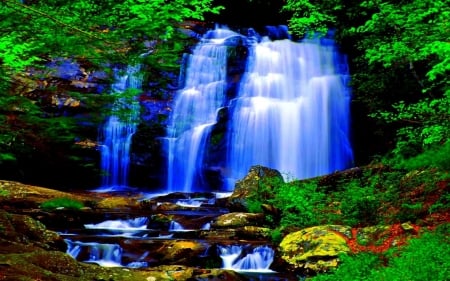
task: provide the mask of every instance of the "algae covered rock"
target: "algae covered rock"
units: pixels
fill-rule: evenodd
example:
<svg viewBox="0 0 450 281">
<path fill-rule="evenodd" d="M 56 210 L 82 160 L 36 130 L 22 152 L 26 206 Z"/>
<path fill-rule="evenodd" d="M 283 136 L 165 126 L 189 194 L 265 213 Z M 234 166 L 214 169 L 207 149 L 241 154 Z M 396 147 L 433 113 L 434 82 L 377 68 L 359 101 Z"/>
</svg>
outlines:
<svg viewBox="0 0 450 281">
<path fill-rule="evenodd" d="M 216 218 L 212 225 L 213 228 L 234 228 L 248 226 L 255 226 L 261 224 L 264 219 L 264 215 L 261 213 L 250 213 L 236 212 L 224 214 Z"/>
<path fill-rule="evenodd" d="M 5 242 L 4 246 L 9 246 L 13 243 L 20 243 L 24 245 L 31 245 L 47 249 L 53 248 L 54 249 L 59 249 L 64 245 L 65 245 L 61 237 L 55 232 L 46 229 L 45 225 L 38 221 L 26 215 L 12 214 L 8 213 L 4 210 L 0 210 L 0 239 L 11 242 L 9 244 Z M 20 252 L 21 247 L 17 244 L 17 252 Z M 13 246 L 11 250 L 15 249 Z"/>
<path fill-rule="evenodd" d="M 346 237 L 351 231 L 349 227 L 341 226 L 315 226 L 291 233 L 285 236 L 279 246 L 281 258 L 296 270 L 308 270 L 316 272 L 321 272 L 326 271 L 338 265 L 338 255 L 351 251 L 346 242 Z"/>
<path fill-rule="evenodd" d="M 236 233 L 240 238 L 247 239 L 263 239 L 268 240 L 271 238 L 271 234 L 272 230 L 270 228 L 255 226 L 245 226 L 236 229 Z"/>
</svg>

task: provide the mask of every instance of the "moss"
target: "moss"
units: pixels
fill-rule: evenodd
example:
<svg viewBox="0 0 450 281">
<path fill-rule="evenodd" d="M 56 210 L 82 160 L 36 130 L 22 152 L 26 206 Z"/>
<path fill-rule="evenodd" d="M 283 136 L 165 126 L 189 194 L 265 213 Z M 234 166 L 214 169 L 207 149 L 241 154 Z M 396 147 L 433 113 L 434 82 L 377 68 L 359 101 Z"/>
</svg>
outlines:
<svg viewBox="0 0 450 281">
<path fill-rule="evenodd" d="M 45 210 L 49 210 L 49 211 L 62 208 L 69 209 L 78 210 L 84 207 L 83 203 L 77 200 L 72 199 L 67 197 L 62 197 L 60 198 L 56 198 L 48 200 L 44 202 L 40 205 L 40 208 Z"/>
</svg>

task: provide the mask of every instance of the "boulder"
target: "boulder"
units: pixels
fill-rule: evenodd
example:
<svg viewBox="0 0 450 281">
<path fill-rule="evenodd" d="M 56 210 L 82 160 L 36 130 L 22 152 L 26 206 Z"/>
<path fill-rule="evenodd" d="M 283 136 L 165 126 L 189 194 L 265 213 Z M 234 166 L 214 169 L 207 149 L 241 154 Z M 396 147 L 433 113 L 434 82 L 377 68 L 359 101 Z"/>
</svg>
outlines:
<svg viewBox="0 0 450 281">
<path fill-rule="evenodd" d="M 251 213 L 235 212 L 224 214 L 216 218 L 213 222 L 211 226 L 213 228 L 236 228 L 248 226 L 253 226 L 260 225 L 264 220 L 264 215 L 261 213 Z"/>
<path fill-rule="evenodd" d="M 311 272 L 324 272 L 338 266 L 338 254 L 345 253 L 351 251 L 346 242 L 351 235 L 351 231 L 350 227 L 330 225 L 327 226 L 318 226 L 306 228 L 296 232 L 290 233 L 284 237 L 279 247 L 281 258 L 296 271 Z"/>
<path fill-rule="evenodd" d="M 236 234 L 239 238 L 243 239 L 260 240 L 270 240 L 271 238 L 271 234 L 272 230 L 270 228 L 255 226 L 243 226 L 245 227 L 240 227 L 236 229 Z"/>
<path fill-rule="evenodd" d="M 2 243 L 3 246 L 8 248 L 5 252 L 26 252 L 35 248 L 38 247 L 45 249 L 65 249 L 65 244 L 59 235 L 55 232 L 47 230 L 45 226 L 40 222 L 31 218 L 31 217 L 24 215 L 12 214 L 0 209 L 0 240 L 6 243 Z M 0 248 L 0 253 L 6 250 Z"/>
<path fill-rule="evenodd" d="M 257 192 L 261 189 L 261 183 L 270 188 L 272 184 L 279 182 L 285 182 L 280 172 L 274 169 L 269 168 L 261 166 L 252 166 L 247 175 L 243 179 L 236 181 L 235 188 L 232 194 L 228 199 L 228 206 L 230 210 L 241 211 L 248 211 L 246 199 L 251 193 Z"/>
</svg>

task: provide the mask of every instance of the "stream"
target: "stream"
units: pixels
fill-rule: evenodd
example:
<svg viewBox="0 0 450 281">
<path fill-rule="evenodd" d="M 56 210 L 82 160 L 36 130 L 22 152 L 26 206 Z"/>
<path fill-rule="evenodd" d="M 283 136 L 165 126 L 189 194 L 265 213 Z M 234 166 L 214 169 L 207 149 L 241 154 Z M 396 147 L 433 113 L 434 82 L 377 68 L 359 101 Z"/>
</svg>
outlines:
<svg viewBox="0 0 450 281">
<path fill-rule="evenodd" d="M 60 210 L 45 222 L 49 229 L 55 230 L 63 237 L 67 247 L 67 253 L 80 262 L 93 263 L 106 267 L 145 268 L 161 265 L 182 265 L 200 268 L 215 268 L 230 269 L 245 275 L 251 280 L 297 280 L 294 277 L 282 272 L 277 272 L 271 269 L 276 253 L 275 247 L 268 241 L 257 238 L 253 239 L 247 239 L 237 236 L 235 229 L 219 228 L 214 228 L 214 220 L 219 216 L 229 212 L 226 208 L 222 207 L 224 194 L 212 193 L 193 194 L 185 193 L 174 193 L 166 195 L 148 195 L 141 203 L 142 208 L 134 210 L 105 211 L 101 213 L 83 212 L 71 213 L 67 210 Z"/>
</svg>

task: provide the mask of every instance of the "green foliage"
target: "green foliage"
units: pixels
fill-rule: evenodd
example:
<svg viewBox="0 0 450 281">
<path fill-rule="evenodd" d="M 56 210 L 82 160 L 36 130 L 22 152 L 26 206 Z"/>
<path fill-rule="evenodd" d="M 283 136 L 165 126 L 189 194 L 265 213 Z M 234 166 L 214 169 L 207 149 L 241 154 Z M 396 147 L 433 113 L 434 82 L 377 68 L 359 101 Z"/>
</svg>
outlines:
<svg viewBox="0 0 450 281">
<path fill-rule="evenodd" d="M 3 190 L 5 189 L 0 188 L 0 197 L 8 197 L 10 194 L 11 193 L 7 190 Z"/>
<path fill-rule="evenodd" d="M 404 168 L 410 170 L 418 169 L 424 167 L 430 167 L 439 168 L 445 170 L 450 170 L 450 160 L 448 156 L 450 152 L 450 142 L 446 142 L 445 144 L 441 145 L 437 145 L 419 154 L 410 157 L 404 156 L 405 148 L 401 151 L 404 152 L 400 155 L 394 155 L 398 151 L 396 150 L 393 151 L 394 153 L 392 161 L 396 166 L 400 168 Z"/>
<path fill-rule="evenodd" d="M 446 211 L 450 209 L 450 193 L 447 189 L 444 194 L 440 196 L 438 200 L 431 206 L 430 205 L 429 212 L 430 214 L 436 212 L 442 211 Z"/>
<path fill-rule="evenodd" d="M 97 65 L 107 61 L 121 61 L 127 64 L 139 60 L 139 56 L 147 49 L 145 40 L 169 40 L 176 34 L 176 26 L 186 19 L 193 19 L 202 20 L 205 13 L 218 13 L 221 7 L 212 7 L 212 0 L 199 0 L 187 2 L 182 0 L 168 1 L 161 0 L 149 1 L 134 0 L 106 1 L 81 0 L 75 1 L 34 1 L 23 4 L 18 1 L 2 1 L 2 7 L 0 15 L 4 20 L 1 25 L 0 46 L 4 46 L 0 55 L 3 66 L 14 70 L 23 69 L 27 66 L 35 66 L 36 61 L 49 56 L 54 57 L 65 57 L 86 58 Z M 23 25 L 23 21 L 31 24 Z M 101 58 L 104 61 L 95 61 Z"/>
<path fill-rule="evenodd" d="M 361 253 L 351 256 L 340 256 L 342 263 L 335 271 L 330 274 L 320 274 L 310 280 L 317 281 L 337 280 L 344 281 L 353 281 L 362 280 L 367 281 L 390 280 L 396 281 L 407 280 L 412 281 L 433 280 L 440 281 L 449 280 L 450 276 L 450 246 L 448 232 L 437 230 L 436 232 L 422 234 L 419 238 L 409 240 L 408 245 L 392 252 L 383 257 L 368 253 Z M 382 266 L 381 260 L 388 259 L 387 266 Z M 448 230 L 448 223 L 446 229 Z"/>
<path fill-rule="evenodd" d="M 397 216 L 400 221 L 411 221 L 415 222 L 415 220 L 420 216 L 418 216 L 422 209 L 423 209 L 423 205 L 420 201 L 416 203 L 405 203 L 401 204 L 401 208 L 398 215 Z"/>
<path fill-rule="evenodd" d="M 289 226 L 287 225 L 302 227 L 317 225 L 320 221 L 319 209 L 321 209 L 325 201 L 325 195 L 318 191 L 316 183 L 288 184 L 278 185 L 274 190 L 276 194 L 275 198 L 269 201 L 282 212 L 280 223 L 281 226 Z"/>
<path fill-rule="evenodd" d="M 41 209 L 48 211 L 63 208 L 65 209 L 78 210 L 84 207 L 84 204 L 81 202 L 70 198 L 64 197 L 60 197 L 62 198 L 57 198 L 51 199 L 42 203 L 40 206 Z"/>
<path fill-rule="evenodd" d="M 381 197 L 377 190 L 372 186 L 360 186 L 357 181 L 353 181 L 344 185 L 344 189 L 341 193 L 340 198 L 341 202 L 340 205 L 340 209 L 343 217 L 342 220 L 346 225 L 354 226 L 359 224 L 370 225 L 376 224 L 379 220 L 378 216 L 381 205 L 380 198 Z"/>
<path fill-rule="evenodd" d="M 337 269 L 331 273 L 325 274 L 320 274 L 310 280 L 314 281 L 333 281 L 337 280 L 342 281 L 366 281 L 369 275 L 370 277 L 371 271 L 381 266 L 381 259 L 376 254 L 365 252 L 355 255 L 351 255 L 343 254 L 339 256 L 340 261 L 341 263 Z"/>
<path fill-rule="evenodd" d="M 288 226 L 306 227 L 319 224 L 322 218 L 320 212 L 325 202 L 325 194 L 318 191 L 316 182 L 300 182 L 294 181 L 286 183 L 280 178 L 275 177 L 273 178 L 266 178 L 260 181 L 259 189 L 248 195 L 247 200 L 247 206 L 249 211 L 258 213 L 263 211 L 261 207 L 262 204 L 268 204 L 272 206 L 280 212 L 280 217 L 272 217 L 274 214 L 267 214 L 267 220 L 275 223 L 279 223 L 281 227 Z"/>
<path fill-rule="evenodd" d="M 283 237 L 283 236 L 282 232 L 280 228 L 277 228 L 271 231 L 271 239 L 273 243 L 278 244 L 282 241 Z"/>
<path fill-rule="evenodd" d="M 320 1 L 298 0 L 287 0 L 285 6 L 283 7 L 283 11 L 292 13 L 292 17 L 289 24 L 291 31 L 298 35 L 304 35 L 311 32 L 319 32 L 323 34 L 326 34 L 329 28 L 336 24 L 336 17 L 334 13 L 329 13 L 330 10 L 337 12 L 341 10 L 343 6 L 341 5 L 340 0 L 326 1 L 318 2 Z"/>
</svg>

